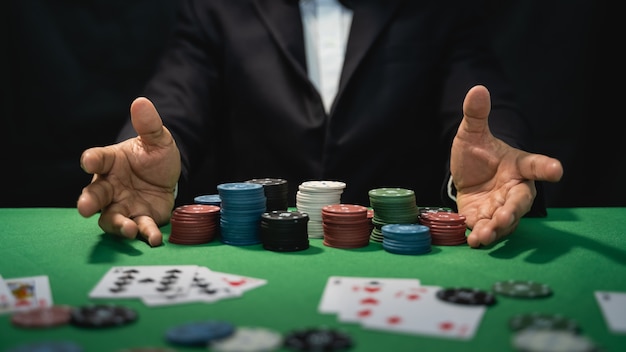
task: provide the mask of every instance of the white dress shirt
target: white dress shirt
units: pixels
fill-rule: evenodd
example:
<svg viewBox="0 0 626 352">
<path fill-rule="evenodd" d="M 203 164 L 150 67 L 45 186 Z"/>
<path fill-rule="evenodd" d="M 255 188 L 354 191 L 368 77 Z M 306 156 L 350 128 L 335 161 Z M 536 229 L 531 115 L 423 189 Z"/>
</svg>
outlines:
<svg viewBox="0 0 626 352">
<path fill-rule="evenodd" d="M 338 89 L 339 81 L 343 65 L 346 46 L 352 20 L 352 11 L 341 4 L 336 0 L 300 0 L 300 4 L 303 26 L 308 75 L 311 81 L 318 90 L 322 98 L 326 111 L 329 112 Z"/>
</svg>

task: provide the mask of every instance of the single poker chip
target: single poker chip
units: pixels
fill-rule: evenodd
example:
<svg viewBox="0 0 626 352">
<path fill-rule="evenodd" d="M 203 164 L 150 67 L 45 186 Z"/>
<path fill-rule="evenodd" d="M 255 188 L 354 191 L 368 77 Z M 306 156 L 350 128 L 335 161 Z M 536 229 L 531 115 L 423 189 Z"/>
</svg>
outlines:
<svg viewBox="0 0 626 352">
<path fill-rule="evenodd" d="M 283 346 L 288 349 L 298 351 L 337 351 L 346 350 L 352 348 L 354 345 L 353 339 L 346 333 L 335 329 L 324 327 L 316 327 L 318 328 L 313 328 L 291 331 L 285 338 Z"/>
<path fill-rule="evenodd" d="M 224 338 L 231 335 L 235 332 L 235 326 L 231 323 L 225 321 L 209 320 L 204 321 L 197 321 L 180 324 L 169 328 L 165 334 L 165 339 L 172 344 L 182 346 L 206 346 L 211 342 L 215 340 Z"/>
<path fill-rule="evenodd" d="M 201 195 L 194 197 L 194 202 L 198 204 L 213 205 L 220 206 L 221 204 L 221 199 L 219 195 L 220 194 L 208 194 L 206 195 Z"/>
<path fill-rule="evenodd" d="M 306 181 L 300 184 L 299 187 L 300 190 L 306 190 L 312 192 L 323 192 L 335 190 L 342 190 L 346 188 L 346 183 L 340 181 L 324 180 L 313 180 L 309 181 Z"/>
<path fill-rule="evenodd" d="M 539 330 L 527 329 L 516 333 L 512 338 L 512 343 L 513 347 L 520 351 L 529 352 L 589 352 L 598 351 L 598 346 L 591 340 L 584 336 L 575 334 L 567 331 L 549 330 Z"/>
<path fill-rule="evenodd" d="M 580 333 L 580 328 L 578 324 L 575 320 L 559 314 L 554 314 L 533 312 L 531 313 L 518 314 L 509 319 L 509 328 L 513 331 L 519 331 L 527 329 L 542 330 L 564 330 L 573 333 Z"/>
<path fill-rule="evenodd" d="M 5 352 L 83 352 L 84 350 L 81 346 L 74 342 L 70 341 L 41 341 L 39 342 L 27 343 L 10 348 Z"/>
<path fill-rule="evenodd" d="M 259 327 L 237 327 L 234 333 L 222 339 L 215 340 L 209 343 L 209 349 L 212 351 L 223 352 L 257 352 L 274 351 L 282 346 L 283 340 L 283 336 L 278 332 L 267 328 Z"/>
<path fill-rule="evenodd" d="M 75 326 L 87 328 L 106 328 L 126 325 L 132 323 L 138 319 L 138 315 L 136 311 L 131 308 L 120 305 L 110 304 L 96 304 L 92 305 L 88 305 L 72 308 L 70 323 Z"/>
<path fill-rule="evenodd" d="M 11 316 L 11 321 L 14 326 L 25 328 L 46 328 L 64 325 L 69 323 L 71 319 L 71 315 L 72 307 L 63 305 L 56 305 L 48 307 L 41 307 L 15 313 Z"/>
<path fill-rule="evenodd" d="M 536 298 L 547 297 L 552 294 L 552 290 L 548 285 L 528 280 L 507 280 L 505 281 L 499 281 L 493 284 L 492 289 L 495 293 L 507 296 L 521 298 Z"/>
<path fill-rule="evenodd" d="M 438 291 L 435 295 L 441 300 L 452 303 L 466 305 L 481 305 L 490 306 L 495 304 L 496 302 L 495 296 L 489 292 L 474 288 L 445 288 Z"/>
</svg>

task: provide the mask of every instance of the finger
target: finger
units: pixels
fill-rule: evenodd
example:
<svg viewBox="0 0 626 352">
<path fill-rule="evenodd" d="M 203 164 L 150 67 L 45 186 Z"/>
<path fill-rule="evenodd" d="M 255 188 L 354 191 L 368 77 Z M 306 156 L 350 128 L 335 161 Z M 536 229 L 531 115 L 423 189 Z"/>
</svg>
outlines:
<svg viewBox="0 0 626 352">
<path fill-rule="evenodd" d="M 148 216 L 138 216 L 134 220 L 138 226 L 140 236 L 152 247 L 158 246 L 162 244 L 162 234 L 154 220 Z"/>
<path fill-rule="evenodd" d="M 89 217 L 95 214 L 107 206 L 112 202 L 114 192 L 110 183 L 104 180 L 100 179 L 96 176 L 90 185 L 83 188 L 82 192 L 77 201 L 77 209 L 80 215 L 84 217 Z"/>
<path fill-rule="evenodd" d="M 467 242 L 470 247 L 475 248 L 492 243 L 496 240 L 497 236 L 493 228 L 493 226 L 489 226 L 490 219 L 483 219 L 478 221 L 472 229 L 470 233 L 467 237 Z"/>
<path fill-rule="evenodd" d="M 519 185 L 509 191 L 504 204 L 494 212 L 491 217 L 477 221 L 467 239 L 469 246 L 475 248 L 484 245 L 489 245 L 513 232 L 518 225 L 520 220 L 531 208 L 534 198 L 534 193 L 525 185 Z"/>
<path fill-rule="evenodd" d="M 115 148 L 110 146 L 106 147 L 98 147 L 90 148 L 84 151 L 81 156 L 80 163 L 81 168 L 87 173 L 92 174 L 105 174 L 109 173 L 114 164 L 115 158 Z"/>
<path fill-rule="evenodd" d="M 109 173 L 113 166 L 115 158 L 115 150 L 111 147 L 96 147 L 85 150 L 82 154 L 80 161 L 81 168 L 87 173 L 95 175 L 92 180 L 92 183 L 83 189 L 77 201 L 77 208 L 80 214 L 84 217 L 89 217 L 93 215 L 109 204 L 113 198 L 113 190 L 110 184 L 99 178 L 97 174 L 105 174 Z"/>
<path fill-rule="evenodd" d="M 135 99 L 131 105 L 131 120 L 134 128 L 145 146 L 159 146 L 171 143 L 173 141 L 165 131 L 161 118 L 152 102 L 146 98 L 141 97 L 136 99 Z"/>
<path fill-rule="evenodd" d="M 563 174 L 563 168 L 561 162 L 554 158 L 539 154 L 528 154 L 519 159 L 518 165 L 521 175 L 526 179 L 553 182 L 558 182 L 561 178 Z"/>
<path fill-rule="evenodd" d="M 489 245 L 511 233 L 517 225 L 519 219 L 515 214 L 515 213 L 503 208 L 496 211 L 491 219 L 483 219 L 478 221 L 470 233 L 467 238 L 467 242 L 470 247 L 475 248 L 479 247 L 482 245 Z"/>
<path fill-rule="evenodd" d="M 491 108 L 491 103 L 489 91 L 484 86 L 478 85 L 471 88 L 466 95 L 463 105 L 463 112 L 464 116 L 459 129 L 469 133 L 482 133 L 489 129 L 488 124 L 488 118 Z"/>
<path fill-rule="evenodd" d="M 136 223 L 131 219 L 121 213 L 117 210 L 109 209 L 105 209 L 101 214 L 98 223 L 102 230 L 106 232 L 111 234 L 120 235 L 127 238 L 132 239 L 136 237 L 138 232 L 138 227 Z"/>
</svg>

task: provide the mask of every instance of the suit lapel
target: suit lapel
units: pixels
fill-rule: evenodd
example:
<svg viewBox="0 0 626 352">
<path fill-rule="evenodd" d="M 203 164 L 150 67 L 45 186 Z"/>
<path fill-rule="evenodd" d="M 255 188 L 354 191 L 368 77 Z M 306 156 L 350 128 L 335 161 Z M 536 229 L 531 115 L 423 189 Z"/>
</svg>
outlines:
<svg viewBox="0 0 626 352">
<path fill-rule="evenodd" d="M 337 99 L 337 101 L 356 70 L 358 66 L 363 59 L 381 31 L 390 20 L 393 14 L 403 0 L 357 0 L 352 1 L 353 13 L 353 21 L 347 46 Z"/>
<path fill-rule="evenodd" d="M 390 20 L 401 2 L 406 0 L 355 0 L 350 3 L 353 10 L 353 17 L 352 26 L 347 46 L 339 88 L 335 102 L 339 101 L 344 90 L 354 73 L 381 31 Z M 275 39 L 280 49 L 285 55 L 296 71 L 304 79 L 309 81 L 306 69 L 306 59 L 303 36 L 303 29 L 298 0 L 252 0 L 261 18 Z"/>
<path fill-rule="evenodd" d="M 280 49 L 285 55 L 298 73 L 307 79 L 306 66 L 306 60 L 303 36 L 303 29 L 299 7 L 299 2 L 296 0 L 252 0 L 262 20 L 268 28 L 271 34 L 275 39 Z"/>
</svg>

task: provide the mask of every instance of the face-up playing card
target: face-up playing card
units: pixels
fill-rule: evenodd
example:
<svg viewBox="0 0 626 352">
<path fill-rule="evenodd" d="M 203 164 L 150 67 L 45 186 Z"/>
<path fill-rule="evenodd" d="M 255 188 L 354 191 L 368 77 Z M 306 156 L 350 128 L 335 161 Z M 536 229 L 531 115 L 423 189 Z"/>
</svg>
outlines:
<svg viewBox="0 0 626 352">
<path fill-rule="evenodd" d="M 392 278 L 378 278 L 358 277 L 332 276 L 327 279 L 318 308 L 319 313 L 339 313 L 344 304 L 347 300 L 353 299 L 355 295 L 371 293 L 377 290 L 381 284 L 410 284 L 419 286 L 420 282 L 418 279 Z"/>
<path fill-rule="evenodd" d="M 193 279 L 198 266 L 194 265 L 149 265 L 145 266 L 114 266 L 108 270 L 92 290 L 89 294 L 89 298 L 121 298 L 155 296 L 175 296 L 187 292 L 190 288 Z"/>
<path fill-rule="evenodd" d="M 15 304 L 15 299 L 12 293 L 9 289 L 4 279 L 0 276 L 0 314 L 11 312 Z"/>
<path fill-rule="evenodd" d="M 39 307 L 48 307 L 52 305 L 53 301 L 48 276 L 44 275 L 36 276 L 4 279 L 4 282 L 8 290 L 13 297 L 13 306 L 8 310 L 15 311 L 26 310 Z"/>
<path fill-rule="evenodd" d="M 361 325 L 365 328 L 406 333 L 427 335 L 450 338 L 469 339 L 474 336 L 486 309 L 485 306 L 455 304 L 443 301 L 436 297 L 436 292 L 442 288 L 435 286 L 420 286 L 392 292 L 368 317 L 360 320 Z"/>
<path fill-rule="evenodd" d="M 230 273 L 211 271 L 214 278 L 232 290 L 241 293 L 241 294 L 252 289 L 265 285 L 267 282 L 267 280 L 263 279 L 245 276 Z"/>
<path fill-rule="evenodd" d="M 603 314 L 605 320 L 610 330 L 615 333 L 626 333 L 626 292 L 619 292 L 597 291 L 594 294 Z"/>
<path fill-rule="evenodd" d="M 231 287 L 227 281 L 221 279 L 222 273 L 217 273 L 212 271 L 206 267 L 198 267 L 196 271 L 189 290 L 185 292 L 176 295 L 158 296 L 146 296 L 142 297 L 142 301 L 149 306 L 158 306 L 197 302 L 214 302 L 223 299 L 241 296 L 242 292 L 240 289 Z"/>
<path fill-rule="evenodd" d="M 340 308 L 338 314 L 338 320 L 344 322 L 357 322 L 370 317 L 388 300 L 393 299 L 395 294 L 404 290 L 417 289 L 421 287 L 418 280 L 408 279 L 375 279 L 362 282 L 349 283 L 348 289 L 344 289 L 341 294 L 340 301 Z"/>
</svg>

